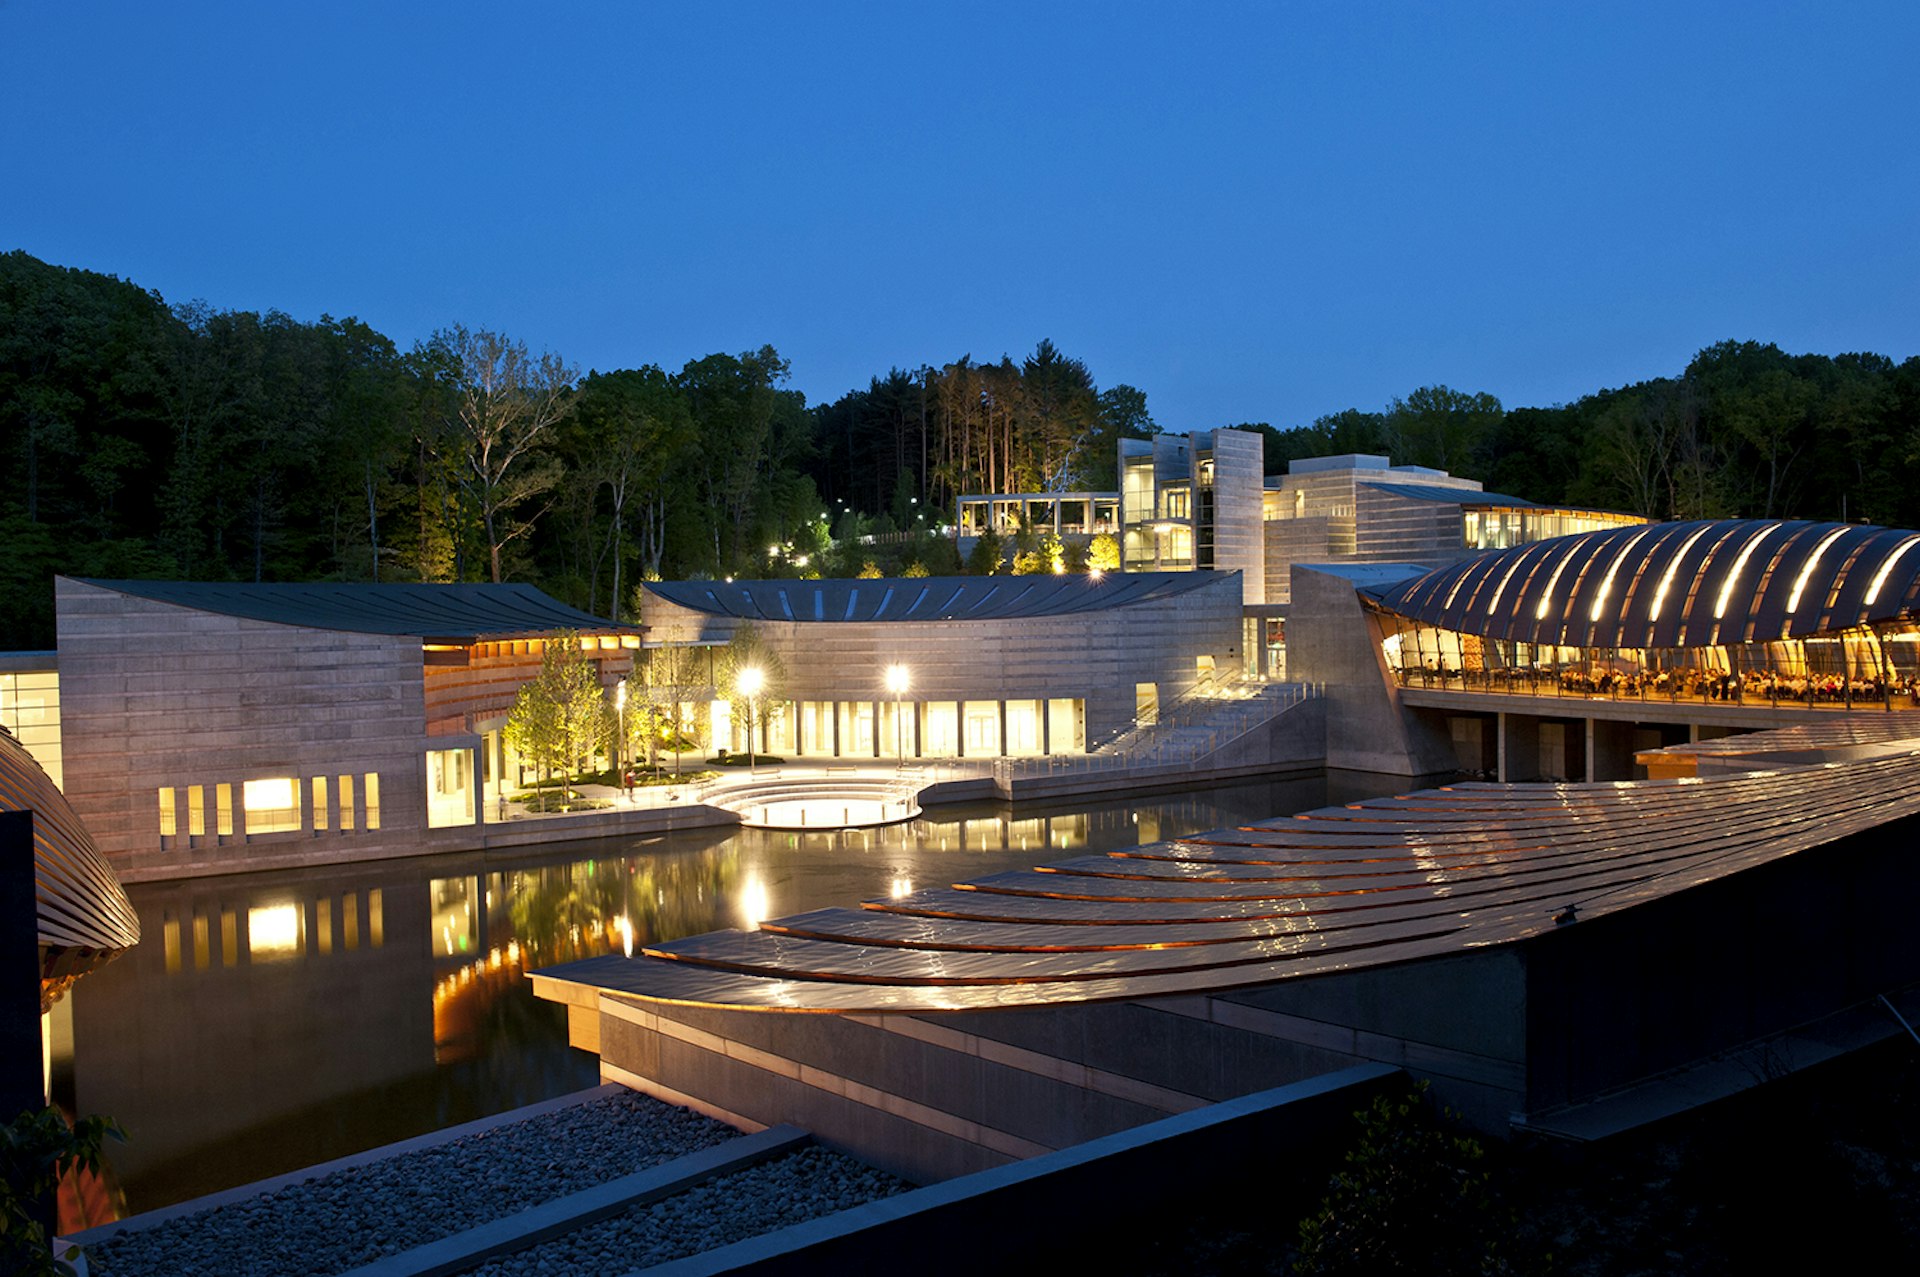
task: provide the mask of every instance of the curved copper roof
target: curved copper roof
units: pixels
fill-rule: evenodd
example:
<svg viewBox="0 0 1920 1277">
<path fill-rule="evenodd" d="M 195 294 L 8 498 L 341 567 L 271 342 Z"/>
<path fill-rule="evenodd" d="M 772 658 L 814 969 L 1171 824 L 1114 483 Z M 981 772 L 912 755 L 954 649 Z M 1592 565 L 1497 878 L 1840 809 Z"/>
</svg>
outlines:
<svg viewBox="0 0 1920 1277">
<path fill-rule="evenodd" d="M 49 1008 L 81 974 L 103 964 L 140 940 L 138 918 L 119 881 L 61 792 L 25 748 L 7 732 L 0 730 L 0 811 L 32 810 L 42 980 L 41 1009 Z"/>
<path fill-rule="evenodd" d="M 1190 572 L 1108 572 L 1101 575 L 1055 574 L 865 579 L 648 582 L 645 589 L 677 605 L 708 614 L 769 621 L 844 622 L 970 621 L 1063 615 L 1127 606 L 1180 594 L 1212 584 L 1226 573 Z"/>
<path fill-rule="evenodd" d="M 1516 642 L 1577 647 L 1687 647 L 1797 638 L 1912 615 L 1920 590 L 1920 533 L 1861 525 L 1796 521 L 1711 520 L 1624 527 L 1546 540 L 1449 565 L 1406 582 L 1364 592 L 1379 606 L 1403 617 L 1457 632 Z"/>
<path fill-rule="evenodd" d="M 613 953 L 533 973 L 536 986 L 574 984 L 647 1001 L 774 1012 L 859 1013 L 986 1009 L 1212 992 L 1471 951 L 1553 932 L 1571 905 L 1581 921 L 1616 913 L 1920 812 L 1920 740 L 1877 759 L 1694 779 L 1582 784 L 1466 784 L 1320 810 L 867 902 L 862 909 L 826 909 L 763 923 L 757 932 L 723 931 L 649 947 L 634 959 Z"/>
</svg>

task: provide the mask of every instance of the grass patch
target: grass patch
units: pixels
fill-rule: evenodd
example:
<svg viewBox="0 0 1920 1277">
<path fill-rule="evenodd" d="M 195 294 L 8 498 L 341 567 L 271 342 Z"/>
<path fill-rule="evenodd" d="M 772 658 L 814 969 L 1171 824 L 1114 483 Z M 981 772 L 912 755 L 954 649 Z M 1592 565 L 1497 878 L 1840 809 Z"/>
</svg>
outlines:
<svg viewBox="0 0 1920 1277">
<path fill-rule="evenodd" d="M 750 755 L 743 753 L 730 753 L 723 751 L 708 760 L 709 765 L 719 767 L 746 767 L 750 765 Z M 762 753 L 756 753 L 751 756 L 751 763 L 755 766 L 783 765 L 786 761 L 783 757 Z"/>
</svg>

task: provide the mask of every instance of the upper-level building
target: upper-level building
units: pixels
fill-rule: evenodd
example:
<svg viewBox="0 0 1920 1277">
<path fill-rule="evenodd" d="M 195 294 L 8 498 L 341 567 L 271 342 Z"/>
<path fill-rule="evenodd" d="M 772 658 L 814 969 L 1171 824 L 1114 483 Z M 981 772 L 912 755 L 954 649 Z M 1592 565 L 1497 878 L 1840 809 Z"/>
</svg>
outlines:
<svg viewBox="0 0 1920 1277">
<path fill-rule="evenodd" d="M 1645 523 L 1640 516 L 1583 508 L 1542 506 L 1517 496 L 1485 491 L 1481 482 L 1427 467 L 1391 464 L 1388 458 L 1366 453 L 1293 460 L 1288 473 L 1270 480 L 1263 493 L 1266 603 L 1288 603 L 1290 570 L 1292 563 L 1341 562 L 1364 563 L 1407 562 L 1438 566 L 1486 551 L 1531 543 L 1552 537 Z"/>
</svg>

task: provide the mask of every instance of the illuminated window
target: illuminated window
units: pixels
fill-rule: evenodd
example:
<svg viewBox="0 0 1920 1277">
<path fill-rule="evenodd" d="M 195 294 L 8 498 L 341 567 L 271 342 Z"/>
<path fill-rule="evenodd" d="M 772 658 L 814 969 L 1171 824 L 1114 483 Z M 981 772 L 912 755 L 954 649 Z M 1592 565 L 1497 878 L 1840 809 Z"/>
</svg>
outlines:
<svg viewBox="0 0 1920 1277">
<path fill-rule="evenodd" d="M 1041 730 L 1042 702 L 1031 700 L 1011 700 L 1006 703 L 1006 752 L 1010 755 L 1036 755 L 1042 752 Z"/>
<path fill-rule="evenodd" d="M 232 785 L 225 783 L 216 785 L 216 831 L 219 836 L 231 836 L 234 831 Z"/>
<path fill-rule="evenodd" d="M 272 777 L 245 781 L 242 786 L 242 801 L 246 832 L 250 835 L 301 830 L 302 824 L 298 801 L 298 783 L 292 777 Z"/>
<path fill-rule="evenodd" d="M 328 782 L 326 777 L 316 776 L 311 779 L 312 828 L 316 831 L 324 831 L 328 828 L 329 810 Z"/>
<path fill-rule="evenodd" d="M 187 788 L 188 806 L 188 832 L 190 836 L 201 836 L 205 834 L 205 813 L 204 790 L 202 786 L 196 785 Z"/>
<path fill-rule="evenodd" d="M 1055 754 L 1084 752 L 1084 701 L 1070 699 L 1055 699 L 1047 701 L 1048 725 L 1048 744 L 1050 752 Z"/>
<path fill-rule="evenodd" d="M 965 753 L 969 756 L 987 756 L 1000 754 L 999 703 L 994 701 L 963 702 L 963 716 L 965 736 Z"/>
<path fill-rule="evenodd" d="M 364 773 L 363 780 L 364 784 L 363 791 L 365 821 L 364 826 L 367 830 L 378 830 L 380 826 L 380 794 L 378 773 Z"/>
<path fill-rule="evenodd" d="M 158 790 L 159 820 L 159 832 L 162 837 L 172 837 L 176 835 L 175 789 L 171 787 L 163 787 Z"/>
<path fill-rule="evenodd" d="M 470 749 L 427 750 L 425 757 L 427 784 L 427 805 L 428 827 L 435 828 L 468 825 L 475 821 Z"/>
<path fill-rule="evenodd" d="M 355 827 L 355 813 L 354 780 L 351 775 L 341 775 L 336 778 L 338 783 L 339 827 L 342 831 L 352 831 Z"/>
<path fill-rule="evenodd" d="M 953 702 L 929 702 L 922 707 L 922 749 L 924 755 L 932 757 L 953 757 L 959 753 L 958 719 L 957 703 Z"/>
</svg>

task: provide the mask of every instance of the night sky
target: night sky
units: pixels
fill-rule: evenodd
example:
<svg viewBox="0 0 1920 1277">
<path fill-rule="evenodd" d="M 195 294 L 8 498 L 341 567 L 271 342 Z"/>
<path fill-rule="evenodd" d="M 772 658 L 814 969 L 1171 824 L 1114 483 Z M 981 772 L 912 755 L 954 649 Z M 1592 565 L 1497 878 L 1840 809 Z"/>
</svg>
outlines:
<svg viewBox="0 0 1920 1277">
<path fill-rule="evenodd" d="M 1790 351 L 1920 353 L 1920 5 L 1069 5 L 117 3 L 0 0 L 0 247 L 128 278 L 177 302 L 362 318 L 405 346 L 452 322 L 500 329 L 590 370 L 775 345 L 810 401 L 834 398 L 890 367 L 1025 354 L 1044 336 L 1089 364 L 1099 384 L 1135 383 L 1164 427 L 1190 429 L 1258 419 L 1284 427 L 1440 382 L 1527 406 L 1680 370 L 1699 348 L 1725 338 L 1773 341 Z"/>
</svg>

